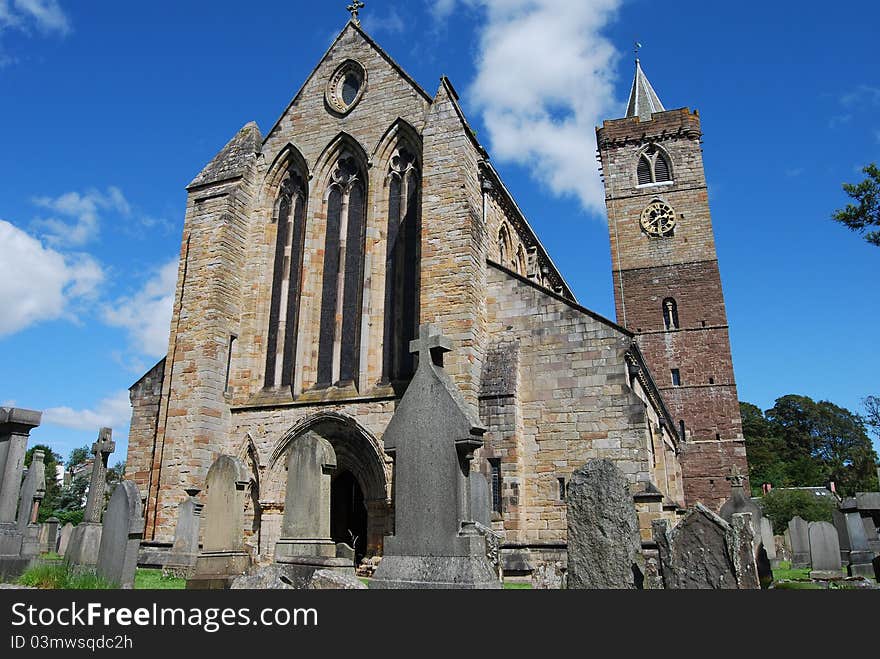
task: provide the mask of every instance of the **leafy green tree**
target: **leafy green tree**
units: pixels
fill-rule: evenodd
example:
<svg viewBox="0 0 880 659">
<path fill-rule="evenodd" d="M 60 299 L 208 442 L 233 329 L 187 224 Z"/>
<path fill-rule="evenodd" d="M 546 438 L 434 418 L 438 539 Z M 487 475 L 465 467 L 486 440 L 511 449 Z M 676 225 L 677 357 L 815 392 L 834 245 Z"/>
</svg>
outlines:
<svg viewBox="0 0 880 659">
<path fill-rule="evenodd" d="M 85 463 L 90 457 L 90 446 L 84 446 L 76 449 L 73 449 L 68 459 L 67 466 L 68 471 L 73 469 L 78 466 Z"/>
<path fill-rule="evenodd" d="M 832 496 L 818 496 L 809 490 L 796 490 L 774 489 L 762 498 L 761 502 L 763 513 L 772 522 L 775 533 L 782 533 L 792 518 L 798 516 L 807 521 L 832 521 L 832 512 L 836 506 L 836 502 Z"/>
<path fill-rule="evenodd" d="M 862 172 L 868 177 L 859 184 L 844 184 L 843 189 L 856 203 L 849 204 L 843 209 L 834 212 L 832 216 L 834 220 L 843 224 L 853 231 L 863 234 L 866 240 L 873 245 L 880 246 L 880 167 L 873 163 L 865 167 Z M 871 230 L 876 226 L 878 230 Z"/>
<path fill-rule="evenodd" d="M 863 416 L 866 425 L 871 428 L 872 432 L 880 439 L 880 397 L 876 396 L 868 396 L 863 402 L 866 413 L 864 417 Z"/>
<path fill-rule="evenodd" d="M 61 488 L 56 477 L 57 466 L 64 463 L 62 457 L 46 445 L 40 444 L 33 446 L 27 450 L 25 457 L 24 466 L 29 467 L 32 461 L 33 453 L 38 450 L 43 451 L 45 455 L 44 459 L 45 469 L 46 488 L 44 497 L 40 505 L 38 516 L 38 521 L 43 522 L 52 516 L 60 495 Z"/>
<path fill-rule="evenodd" d="M 760 409 L 753 404 L 741 402 L 740 407 L 749 465 L 749 479 L 753 495 L 760 495 L 762 483 L 770 483 L 778 487 L 793 485 L 788 473 L 788 464 L 785 460 L 784 441 L 775 434 L 773 426 L 766 419 Z"/>
</svg>

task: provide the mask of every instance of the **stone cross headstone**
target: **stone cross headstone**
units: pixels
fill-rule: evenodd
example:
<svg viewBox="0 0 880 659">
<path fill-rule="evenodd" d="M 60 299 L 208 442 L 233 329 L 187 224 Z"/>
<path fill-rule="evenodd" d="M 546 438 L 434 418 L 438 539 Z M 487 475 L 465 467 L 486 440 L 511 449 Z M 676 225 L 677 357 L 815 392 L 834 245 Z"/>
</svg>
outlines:
<svg viewBox="0 0 880 659">
<path fill-rule="evenodd" d="M 199 552 L 199 538 L 203 505 L 196 498 L 201 491 L 198 487 L 185 490 L 188 496 L 178 507 L 178 515 L 173 544 L 164 566 L 165 570 L 171 572 L 180 577 L 187 577 L 191 575 L 191 570 L 194 566 Z"/>
<path fill-rule="evenodd" d="M 421 325 L 418 340 L 411 342 L 410 351 L 418 354 L 418 368 L 384 434 L 385 451 L 395 460 L 395 534 L 385 538 L 383 559 L 374 575 L 371 588 L 501 588 L 501 583 L 486 557 L 486 546 L 476 527 L 471 509 L 470 478 L 473 452 L 482 446 L 484 429 L 474 417 L 474 412 L 465 402 L 458 388 L 443 368 L 443 354 L 451 350 L 451 343 L 430 325 Z"/>
<path fill-rule="evenodd" d="M 101 427 L 97 441 L 92 446 L 93 461 L 89 487 L 83 522 L 76 526 L 69 543 L 65 559 L 75 565 L 92 566 L 96 564 L 98 551 L 100 547 L 102 530 L 101 519 L 105 499 L 107 466 L 110 456 L 115 450 L 115 444 L 112 440 L 112 429 Z"/>
<path fill-rule="evenodd" d="M 250 557 L 244 547 L 244 516 L 246 488 L 249 482 L 246 468 L 237 458 L 222 454 L 212 465 L 207 474 L 206 496 L 207 501 L 202 513 L 202 523 L 204 527 L 202 550 L 197 559 L 193 575 L 187 582 L 187 589 L 227 589 L 234 578 L 245 573 L 250 566 Z"/>
<path fill-rule="evenodd" d="M 62 528 L 59 533 L 57 551 L 60 556 L 65 556 L 71 536 L 75 527 L 72 523 L 68 522 Z"/>
<path fill-rule="evenodd" d="M 103 528 L 96 566 L 97 575 L 124 589 L 132 589 L 134 584 L 139 546 L 143 537 L 144 521 L 139 490 L 132 481 L 124 480 L 115 486 L 104 516 Z"/>
<path fill-rule="evenodd" d="M 792 568 L 797 569 L 810 568 L 809 530 L 807 522 L 798 516 L 796 516 L 788 523 L 788 530 L 791 542 Z"/>
<path fill-rule="evenodd" d="M 45 475 L 44 452 L 37 450 L 33 452 L 31 464 L 27 470 L 21 490 L 17 521 L 18 529 L 23 535 L 22 547 L 21 556 L 30 558 L 38 556 L 41 552 L 40 533 L 40 526 L 37 522 L 39 506 L 45 494 Z"/>
<path fill-rule="evenodd" d="M 639 563 L 641 545 L 636 510 L 627 480 L 610 459 L 592 460 L 573 474 L 567 487 L 566 502 L 568 533 L 568 565 L 567 576 L 569 589 L 633 589 L 641 585 L 636 583 L 636 575 L 642 572 Z"/>
<path fill-rule="evenodd" d="M 670 529 L 668 521 L 664 519 L 656 520 L 652 523 L 654 538 L 660 554 L 660 572 L 665 589 L 725 589 L 758 588 L 758 578 L 751 544 L 753 540 L 750 515 L 738 513 L 733 516 L 731 525 L 699 503 L 689 511 L 674 529 Z"/>
<path fill-rule="evenodd" d="M 29 434 L 32 429 L 40 425 L 41 413 L 34 411 L 15 408 L 0 407 L 0 578 L 11 578 L 19 576 L 32 559 L 28 556 L 22 557 L 22 548 L 24 535 L 19 529 L 17 522 L 17 514 L 22 483 L 22 472 Z"/>
<path fill-rule="evenodd" d="M 827 522 L 810 522 L 808 528 L 812 570 L 810 576 L 817 579 L 838 578 L 842 576 L 841 568 L 840 549 L 837 531 L 833 525 Z"/>
</svg>

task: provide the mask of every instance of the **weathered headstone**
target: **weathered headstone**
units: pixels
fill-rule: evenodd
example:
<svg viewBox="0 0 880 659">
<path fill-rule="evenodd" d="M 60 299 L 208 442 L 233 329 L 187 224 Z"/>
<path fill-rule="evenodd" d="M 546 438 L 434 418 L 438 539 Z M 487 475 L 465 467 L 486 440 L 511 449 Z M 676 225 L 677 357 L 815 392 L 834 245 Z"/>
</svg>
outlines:
<svg viewBox="0 0 880 659">
<path fill-rule="evenodd" d="M 41 548 L 40 541 L 40 526 L 37 521 L 39 506 L 45 494 L 45 476 L 44 451 L 37 450 L 33 452 L 31 464 L 27 470 L 21 489 L 17 520 L 18 529 L 23 535 L 21 555 L 28 558 L 39 556 Z"/>
<path fill-rule="evenodd" d="M 70 540 L 65 558 L 71 565 L 92 566 L 96 565 L 98 551 L 100 547 L 102 530 L 101 519 L 105 499 L 107 466 L 109 457 L 115 450 L 115 444 L 112 440 L 112 429 L 102 428 L 99 432 L 98 440 L 92 447 L 93 462 L 83 522 L 76 526 Z"/>
<path fill-rule="evenodd" d="M 674 529 L 669 529 L 669 522 L 664 519 L 654 521 L 652 525 L 655 542 L 658 546 L 660 557 L 660 571 L 664 587 L 668 589 L 733 589 L 758 587 L 758 577 L 751 545 L 753 541 L 750 515 L 737 513 L 730 524 L 699 503 L 689 511 Z"/>
<path fill-rule="evenodd" d="M 788 523 L 788 531 L 791 543 L 791 551 L 792 557 L 791 561 L 793 569 L 802 569 L 810 567 L 809 531 L 807 522 L 797 515 Z"/>
<path fill-rule="evenodd" d="M 767 518 L 762 516 L 759 521 L 760 527 L 760 533 L 763 545 L 766 552 L 767 558 L 770 562 L 772 568 L 778 567 L 779 559 L 771 521 Z"/>
<path fill-rule="evenodd" d="M 133 589 L 137 562 L 138 548 L 143 537 L 144 523 L 139 490 L 132 481 L 124 480 L 116 485 L 107 507 L 103 522 L 103 528 L 96 566 L 97 575 L 124 589 Z"/>
<path fill-rule="evenodd" d="M 873 579 L 874 571 L 872 563 L 874 555 L 869 546 L 868 540 L 855 498 L 849 498 L 842 501 L 840 505 L 840 514 L 843 515 L 844 525 L 849 553 L 847 570 L 850 576 L 861 576 Z"/>
<path fill-rule="evenodd" d="M 197 559 L 193 575 L 187 582 L 187 589 L 227 589 L 235 577 L 245 573 L 250 565 L 250 557 L 244 548 L 244 524 L 245 492 L 249 481 L 246 469 L 239 459 L 222 454 L 213 464 L 207 473 L 207 502 L 202 514 L 204 529 L 202 550 Z"/>
<path fill-rule="evenodd" d="M 57 549 L 57 553 L 61 556 L 65 555 L 68 547 L 69 541 L 75 527 L 72 523 L 68 522 L 62 528 L 59 533 Z"/>
<path fill-rule="evenodd" d="M 769 563 L 763 548 L 756 554 L 754 548 L 758 543 L 752 521 L 751 513 L 734 513 L 730 526 L 731 530 L 727 537 L 727 544 L 728 552 L 732 558 L 738 589 L 757 589 L 763 586 L 769 587 L 772 580 Z M 764 575 L 770 574 L 769 581 L 764 585 Z M 762 561 L 767 564 L 762 565 Z"/>
<path fill-rule="evenodd" d="M 51 517 L 45 522 L 40 525 L 40 536 L 41 552 L 46 553 L 55 552 L 57 545 L 57 540 L 60 521 L 55 517 Z"/>
<path fill-rule="evenodd" d="M 501 546 L 503 539 L 501 535 L 492 529 L 491 525 L 492 511 L 492 501 L 488 481 L 482 473 L 475 471 L 470 474 L 470 488 L 471 510 L 477 530 L 484 537 L 486 548 L 486 556 L 499 578 L 503 577 L 503 569 L 501 563 Z"/>
<path fill-rule="evenodd" d="M 635 575 L 642 573 L 638 566 L 640 547 L 639 527 L 634 502 L 626 479 L 610 459 L 594 460 L 574 472 L 567 487 L 566 499 L 568 532 L 568 561 L 567 576 L 569 589 L 633 589 L 637 587 Z"/>
<path fill-rule="evenodd" d="M 190 577 L 199 553 L 199 537 L 203 505 L 196 498 L 201 490 L 197 488 L 191 488 L 186 490 L 188 497 L 178 505 L 178 514 L 173 545 L 164 565 L 165 570 L 179 577 L 185 578 Z"/>
<path fill-rule="evenodd" d="M 840 548 L 837 531 L 833 525 L 827 522 L 809 522 L 809 539 L 812 569 L 810 575 L 813 579 L 837 579 L 842 578 L 840 554 Z"/>
<path fill-rule="evenodd" d="M 351 552 L 347 552 L 345 547 L 338 547 L 331 536 L 331 486 L 332 476 L 337 466 L 336 454 L 332 446 L 327 440 L 315 433 L 310 432 L 294 440 L 288 455 L 287 486 L 281 536 L 275 547 L 275 561 L 288 567 L 288 574 L 299 583 L 306 582 L 315 571 L 322 569 L 334 569 L 347 572 L 354 577 L 354 563 Z"/>
<path fill-rule="evenodd" d="M 777 562 L 782 561 L 790 562 L 791 558 L 791 554 L 785 540 L 785 536 L 776 535 L 774 538 L 776 550 Z"/>
<path fill-rule="evenodd" d="M 374 575 L 371 588 L 501 588 L 501 583 L 486 557 L 486 546 L 476 527 L 471 509 L 470 485 L 471 465 L 474 451 L 482 446 L 484 429 L 474 417 L 455 384 L 443 368 L 443 353 L 451 351 L 451 343 L 430 325 L 421 325 L 419 340 L 411 342 L 410 350 L 419 355 L 418 368 L 384 434 L 385 450 L 395 461 L 395 534 L 385 538 L 383 559 Z"/>
<path fill-rule="evenodd" d="M 21 556 L 24 533 L 19 530 L 16 517 L 22 483 L 21 477 L 30 430 L 40 425 L 41 412 L 14 408 L 0 407 L 0 578 L 18 576 L 28 565 L 30 558 Z"/>
</svg>

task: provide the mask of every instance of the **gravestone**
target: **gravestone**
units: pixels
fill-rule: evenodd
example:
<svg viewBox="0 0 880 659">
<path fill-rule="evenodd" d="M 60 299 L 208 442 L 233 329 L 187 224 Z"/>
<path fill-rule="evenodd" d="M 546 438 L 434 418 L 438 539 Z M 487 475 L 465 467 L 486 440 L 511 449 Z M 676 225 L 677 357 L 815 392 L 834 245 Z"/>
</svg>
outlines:
<svg viewBox="0 0 880 659">
<path fill-rule="evenodd" d="M 738 589 L 751 589 L 768 588 L 772 582 L 772 574 L 763 546 L 756 555 L 754 547 L 759 544 L 753 525 L 751 513 L 734 513 L 731 523 L 731 531 L 728 535 L 727 540 L 728 552 L 732 559 Z"/>
<path fill-rule="evenodd" d="M 777 562 L 782 561 L 790 562 L 791 558 L 791 554 L 784 536 L 776 535 L 774 538 L 777 558 Z"/>
<path fill-rule="evenodd" d="M 65 556 L 68 547 L 69 541 L 75 527 L 72 523 L 69 522 L 63 526 L 59 533 L 57 551 L 60 556 Z"/>
<path fill-rule="evenodd" d="M 190 577 L 199 553 L 199 537 L 203 505 L 196 498 L 201 491 L 198 487 L 185 490 L 188 498 L 178 505 L 178 514 L 173 545 L 164 565 L 165 571 L 182 578 Z"/>
<path fill-rule="evenodd" d="M 101 518 L 105 500 L 107 467 L 110 455 L 115 451 L 115 444 L 112 440 L 112 430 L 108 428 L 100 428 L 98 439 L 92 447 L 93 462 L 86 505 L 82 522 L 76 526 L 70 540 L 65 558 L 71 565 L 92 566 L 96 564 L 102 534 Z"/>
<path fill-rule="evenodd" d="M 477 530 L 471 508 L 470 480 L 473 452 L 482 446 L 484 429 L 474 417 L 455 384 L 443 368 L 443 353 L 451 351 L 451 343 L 430 325 L 421 325 L 418 340 L 411 342 L 410 351 L 418 354 L 418 368 L 384 434 L 385 451 L 395 460 L 395 534 L 385 538 L 383 558 L 371 582 L 371 588 L 501 588 L 501 583 L 486 557 L 486 543 Z"/>
<path fill-rule="evenodd" d="M 768 518 L 762 516 L 759 521 L 760 527 L 760 534 L 767 558 L 770 562 L 771 568 L 777 567 L 780 559 L 778 555 L 777 548 L 773 531 L 772 524 Z"/>
<path fill-rule="evenodd" d="M 791 545 L 791 553 L 792 557 L 791 561 L 793 569 L 802 569 L 810 567 L 809 531 L 807 522 L 798 516 L 796 516 L 788 523 L 788 529 Z"/>
<path fill-rule="evenodd" d="M 245 573 L 250 565 L 250 557 L 244 547 L 244 516 L 246 488 L 249 482 L 247 471 L 239 459 L 222 454 L 212 465 L 207 474 L 207 501 L 202 514 L 204 529 L 202 550 L 197 558 L 192 577 L 187 580 L 187 589 L 228 589 L 233 579 Z"/>
<path fill-rule="evenodd" d="M 37 522 L 39 506 L 45 494 L 45 475 L 44 452 L 36 449 L 32 455 L 32 460 L 22 484 L 17 519 L 18 530 L 23 534 L 21 554 L 23 558 L 31 558 L 39 556 L 41 550 L 40 537 L 40 526 Z"/>
<path fill-rule="evenodd" d="M 338 547 L 331 536 L 331 480 L 337 466 L 336 454 L 331 444 L 327 440 L 311 431 L 293 441 L 287 459 L 287 485 L 281 535 L 275 547 L 275 562 L 287 566 L 286 574 L 295 583 L 306 583 L 317 570 L 334 569 L 354 575 L 353 551 L 346 545 Z"/>
<path fill-rule="evenodd" d="M 32 429 L 40 425 L 41 412 L 16 408 L 0 407 L 0 578 L 19 576 L 26 568 L 31 559 L 21 555 L 24 534 L 20 531 L 17 522 L 17 514 L 22 483 L 21 478 L 29 434 Z"/>
<path fill-rule="evenodd" d="M 837 531 L 833 525 L 827 522 L 809 522 L 809 539 L 812 569 L 809 576 L 814 579 L 838 579 L 842 577 L 840 553 L 840 548 Z"/>
<path fill-rule="evenodd" d="M 733 516 L 731 525 L 698 502 L 672 530 L 666 519 L 655 520 L 652 524 L 654 539 L 658 546 L 660 561 L 660 574 L 665 589 L 725 589 L 758 588 L 758 578 L 752 546 L 753 538 L 750 515 L 737 513 Z"/>
<path fill-rule="evenodd" d="M 133 589 L 138 553 L 144 530 L 144 521 L 139 490 L 132 481 L 124 480 L 115 486 L 104 517 L 99 551 L 95 570 L 99 576 L 124 589 Z"/>
<path fill-rule="evenodd" d="M 501 562 L 501 547 L 503 536 L 491 528 L 492 508 L 492 497 L 487 479 L 484 474 L 474 470 L 470 476 L 470 494 L 472 515 L 478 532 L 484 537 L 486 548 L 486 556 L 499 578 L 503 577 L 503 570 Z"/>
<path fill-rule="evenodd" d="M 55 517 L 51 517 L 45 523 L 40 524 L 40 535 L 41 551 L 44 553 L 56 552 L 59 524 L 59 520 Z"/>
<path fill-rule="evenodd" d="M 872 563 L 874 555 L 870 548 L 856 500 L 852 498 L 842 500 L 840 507 L 840 513 L 843 517 L 843 525 L 846 536 L 846 544 L 849 550 L 847 570 L 850 576 L 860 576 L 873 579 L 874 571 Z M 838 524 L 838 534 L 841 528 Z"/>
<path fill-rule="evenodd" d="M 594 460 L 574 472 L 567 487 L 566 500 L 568 531 L 568 557 L 567 576 L 569 589 L 633 589 L 637 587 L 636 576 L 642 572 L 638 566 L 641 545 L 636 510 L 627 480 L 610 459 Z"/>
</svg>

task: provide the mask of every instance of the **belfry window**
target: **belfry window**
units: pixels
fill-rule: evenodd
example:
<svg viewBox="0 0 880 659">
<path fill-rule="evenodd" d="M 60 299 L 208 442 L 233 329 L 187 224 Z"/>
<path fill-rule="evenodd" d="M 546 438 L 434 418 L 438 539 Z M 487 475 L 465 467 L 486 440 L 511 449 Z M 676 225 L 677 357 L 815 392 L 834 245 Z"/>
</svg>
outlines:
<svg viewBox="0 0 880 659">
<path fill-rule="evenodd" d="M 672 382 L 674 386 L 681 386 L 682 382 L 680 373 L 680 369 L 672 369 L 671 372 Z"/>
<path fill-rule="evenodd" d="M 674 298 L 667 298 L 663 300 L 662 306 L 662 310 L 665 328 L 667 331 L 680 329 L 679 319 L 678 314 L 677 303 Z"/>
<path fill-rule="evenodd" d="M 650 145 L 639 157 L 637 167 L 637 184 L 640 186 L 672 182 L 672 170 L 670 160 L 666 154 L 654 145 Z"/>
<path fill-rule="evenodd" d="M 356 381 L 359 373 L 360 336 L 365 229 L 365 204 L 366 194 L 362 172 L 354 156 L 342 155 L 332 173 L 326 200 L 327 213 L 317 372 L 317 387 L 342 386 Z"/>
<path fill-rule="evenodd" d="M 388 175 L 388 212 L 383 353 L 383 382 L 392 383 L 408 380 L 414 372 L 414 361 L 409 349 L 410 343 L 416 336 L 418 322 L 420 263 L 420 179 L 415 156 L 405 148 L 399 148 L 391 159 Z"/>
<path fill-rule="evenodd" d="M 277 235 L 274 262 L 265 376 L 264 383 L 268 388 L 292 385 L 295 362 L 304 235 L 305 212 L 307 199 L 307 189 L 304 179 L 298 172 L 289 171 L 282 182 L 276 206 Z"/>
</svg>

